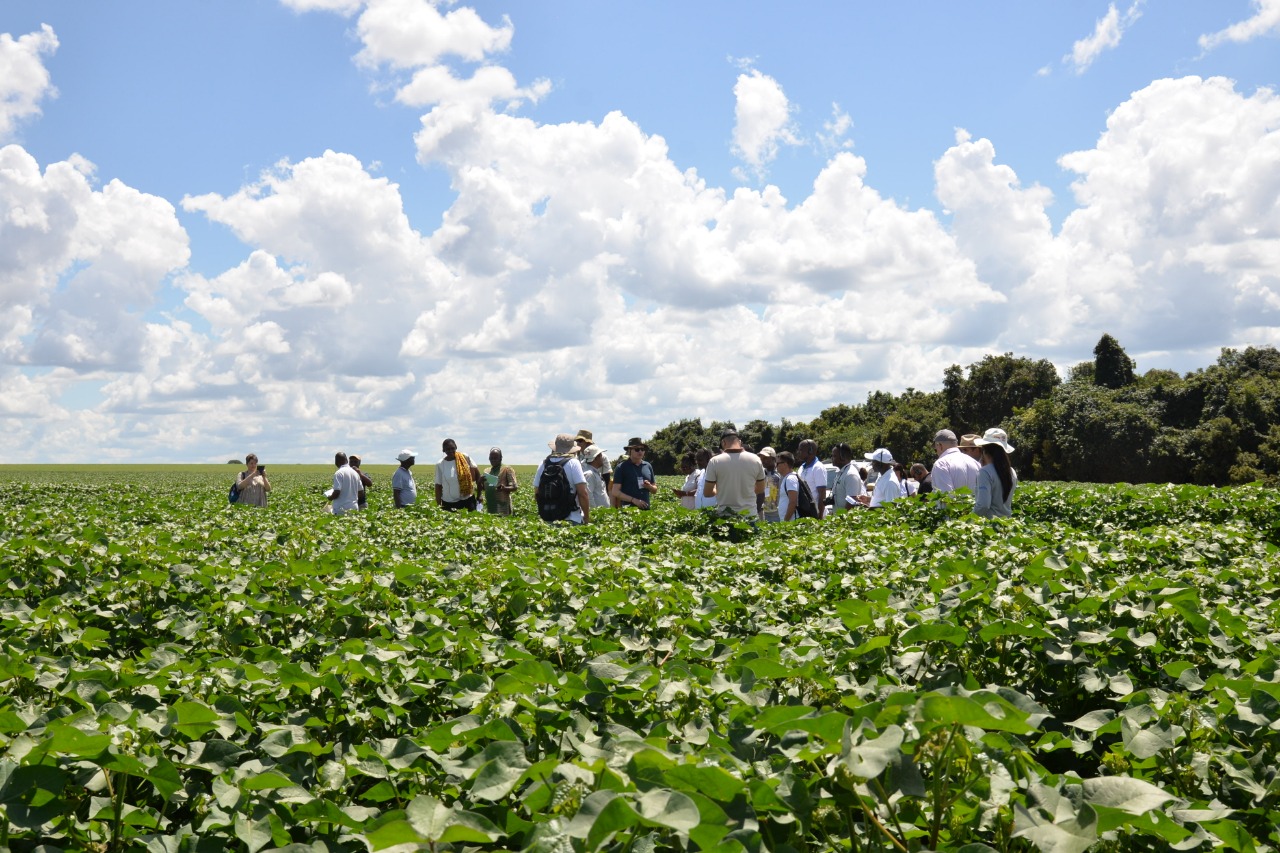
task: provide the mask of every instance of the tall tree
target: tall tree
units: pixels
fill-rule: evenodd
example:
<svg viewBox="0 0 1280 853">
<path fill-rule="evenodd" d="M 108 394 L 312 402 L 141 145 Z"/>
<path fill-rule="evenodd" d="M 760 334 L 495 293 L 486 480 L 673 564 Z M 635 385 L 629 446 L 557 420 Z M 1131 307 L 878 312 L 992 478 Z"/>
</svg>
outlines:
<svg viewBox="0 0 1280 853">
<path fill-rule="evenodd" d="M 1105 332 L 1094 348 L 1094 384 L 1113 389 L 1121 388 L 1132 384 L 1136 381 L 1135 362 L 1127 354 L 1116 339 Z"/>
</svg>

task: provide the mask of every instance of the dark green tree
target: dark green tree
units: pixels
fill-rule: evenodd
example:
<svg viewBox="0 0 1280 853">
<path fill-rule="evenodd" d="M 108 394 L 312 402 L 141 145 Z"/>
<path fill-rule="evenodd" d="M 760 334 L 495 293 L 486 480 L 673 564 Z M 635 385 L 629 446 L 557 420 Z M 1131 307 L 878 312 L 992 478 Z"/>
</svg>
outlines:
<svg viewBox="0 0 1280 853">
<path fill-rule="evenodd" d="M 1094 349 L 1094 384 L 1113 389 L 1125 387 L 1132 384 L 1136 381 L 1135 362 L 1127 354 L 1116 339 L 1108 334 L 1103 334 Z"/>
</svg>

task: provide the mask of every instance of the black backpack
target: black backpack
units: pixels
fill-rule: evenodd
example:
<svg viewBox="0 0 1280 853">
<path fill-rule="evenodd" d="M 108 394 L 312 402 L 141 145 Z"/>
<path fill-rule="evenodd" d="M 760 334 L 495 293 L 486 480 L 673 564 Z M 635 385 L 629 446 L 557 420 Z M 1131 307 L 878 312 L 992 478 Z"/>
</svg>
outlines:
<svg viewBox="0 0 1280 853">
<path fill-rule="evenodd" d="M 535 494 L 539 515 L 544 521 L 551 522 L 567 519 L 578 506 L 575 491 L 569 482 L 565 466 L 567 458 L 554 463 L 550 456 L 544 461 L 543 468 Z"/>
<path fill-rule="evenodd" d="M 797 499 L 797 517 L 812 518 L 818 518 L 819 516 L 814 498 L 809 484 L 801 477 L 797 477 L 798 482 Z"/>
</svg>

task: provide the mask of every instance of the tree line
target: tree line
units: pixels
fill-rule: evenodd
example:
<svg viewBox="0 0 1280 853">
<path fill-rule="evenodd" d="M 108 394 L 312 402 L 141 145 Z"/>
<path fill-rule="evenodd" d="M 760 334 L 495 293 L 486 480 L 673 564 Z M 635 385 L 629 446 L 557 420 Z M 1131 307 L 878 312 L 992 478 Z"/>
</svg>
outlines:
<svg viewBox="0 0 1280 853">
<path fill-rule="evenodd" d="M 681 455 L 701 447 L 717 448 L 721 430 L 734 425 L 748 446 L 793 449 L 800 440 L 814 438 L 824 454 L 841 441 L 856 449 L 888 448 L 898 461 L 933 463 L 932 437 L 942 427 L 961 433 L 979 433 L 991 426 L 1004 426 L 1017 450 L 1014 459 L 1020 478 L 1096 482 L 1159 482 L 1219 485 L 1280 479 L 1280 351 L 1271 346 L 1223 349 L 1215 364 L 1183 375 L 1155 368 L 1142 374 L 1115 338 L 1105 333 L 1093 351 L 1094 358 L 1073 366 L 1064 380 L 1050 362 L 1005 354 L 987 357 L 965 368 L 955 364 L 945 369 L 941 390 L 927 393 L 910 388 L 898 395 L 880 391 L 870 393 L 864 403 L 832 405 L 809 422 L 752 420 L 742 425 L 716 420 L 704 426 L 700 419 L 677 420 L 657 431 L 649 442 L 648 458 L 659 474 L 676 473 Z"/>
</svg>

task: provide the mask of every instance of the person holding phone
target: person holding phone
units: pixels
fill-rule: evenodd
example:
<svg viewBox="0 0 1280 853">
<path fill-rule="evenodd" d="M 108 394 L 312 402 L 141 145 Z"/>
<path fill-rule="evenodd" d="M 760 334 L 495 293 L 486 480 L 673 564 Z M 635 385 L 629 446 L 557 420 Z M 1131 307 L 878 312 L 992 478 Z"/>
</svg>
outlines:
<svg viewBox="0 0 1280 853">
<path fill-rule="evenodd" d="M 246 470 L 238 473 L 237 480 L 237 487 L 239 495 L 237 503 L 253 506 L 267 507 L 267 496 L 271 489 L 271 485 L 267 477 L 265 466 L 259 466 L 257 455 L 252 453 L 246 456 Z"/>
</svg>

